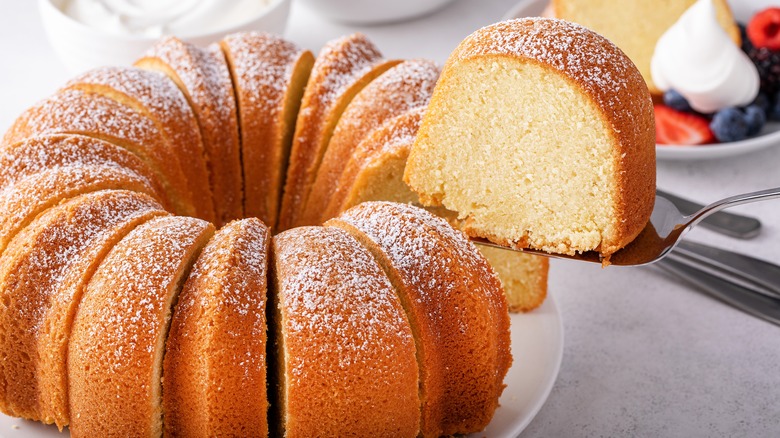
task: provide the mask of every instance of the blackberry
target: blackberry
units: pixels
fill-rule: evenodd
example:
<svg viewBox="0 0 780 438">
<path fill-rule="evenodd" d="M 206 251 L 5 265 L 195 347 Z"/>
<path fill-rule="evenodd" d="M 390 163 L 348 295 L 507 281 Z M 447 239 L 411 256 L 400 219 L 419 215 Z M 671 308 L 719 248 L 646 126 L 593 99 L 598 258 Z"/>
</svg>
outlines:
<svg viewBox="0 0 780 438">
<path fill-rule="evenodd" d="M 755 48 L 748 53 L 748 55 L 755 65 L 759 74 L 761 82 L 761 91 L 769 95 L 773 95 L 780 91 L 780 51 L 775 51 L 765 48 Z"/>
<path fill-rule="evenodd" d="M 738 23 L 739 28 L 740 32 L 741 42 L 741 47 L 742 51 L 748 54 L 755 48 L 747 35 L 746 28 L 746 24 Z"/>
</svg>

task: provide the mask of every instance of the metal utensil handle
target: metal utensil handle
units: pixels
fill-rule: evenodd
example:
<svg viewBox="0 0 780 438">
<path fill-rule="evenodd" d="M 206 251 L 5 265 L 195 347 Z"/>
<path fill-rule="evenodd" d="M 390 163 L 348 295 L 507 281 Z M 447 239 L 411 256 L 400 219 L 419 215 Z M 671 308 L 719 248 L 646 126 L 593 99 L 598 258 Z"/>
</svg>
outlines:
<svg viewBox="0 0 780 438">
<path fill-rule="evenodd" d="M 689 229 L 700 222 L 705 218 L 723 209 L 740 205 L 766 200 L 780 198 L 780 187 L 772 188 L 728 197 L 710 204 L 691 215 L 686 217 L 685 223 L 689 221 L 686 228 Z"/>
<path fill-rule="evenodd" d="M 761 227 L 761 222 L 757 219 L 752 217 L 721 211 L 705 218 L 701 222 L 702 226 L 722 234 L 737 238 L 746 239 L 754 237 L 759 234 Z M 670 201 L 685 215 L 690 215 L 704 208 L 705 206 L 658 189 L 657 194 L 662 196 Z"/>
<path fill-rule="evenodd" d="M 698 287 L 703 292 L 728 304 L 740 310 L 776 325 L 780 325 L 780 301 L 752 291 L 747 288 L 728 282 L 708 274 L 667 259 L 660 262 L 658 266 L 667 271 Z"/>
<path fill-rule="evenodd" d="M 702 271 L 726 281 L 746 287 L 770 297 L 780 299 L 780 267 L 771 263 L 740 254 L 686 241 L 682 241 L 678 247 L 667 256 L 676 262 Z"/>
</svg>

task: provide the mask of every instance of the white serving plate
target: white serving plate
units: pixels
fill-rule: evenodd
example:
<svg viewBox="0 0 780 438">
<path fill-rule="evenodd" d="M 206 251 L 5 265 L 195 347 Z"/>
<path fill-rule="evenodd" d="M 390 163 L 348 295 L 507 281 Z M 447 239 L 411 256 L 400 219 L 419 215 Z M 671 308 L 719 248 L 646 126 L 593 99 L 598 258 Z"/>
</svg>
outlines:
<svg viewBox="0 0 780 438">
<path fill-rule="evenodd" d="M 531 421 L 541 408 L 549 395 L 559 371 L 563 354 L 563 328 L 561 314 L 553 296 L 549 294 L 541 307 L 528 314 L 511 314 L 511 342 L 514 361 L 505 379 L 506 387 L 500 400 L 500 406 L 488 428 L 482 432 L 468 435 L 472 438 L 488 437 L 493 438 L 515 438 Z M 0 438 L 65 438 L 70 435 L 67 430 L 59 434 L 57 427 L 10 417 L 0 414 Z"/>
<path fill-rule="evenodd" d="M 689 146 L 691 145 L 656 145 L 656 155 L 658 159 L 665 160 L 693 161 L 700 160 L 722 158 L 740 155 L 780 145 L 780 123 L 768 123 L 758 136 L 736 142 Z M 523 0 L 517 4 L 504 15 L 503 19 L 508 19 L 535 16 L 540 16 L 549 3 L 549 0 Z M 747 21 L 754 13 L 770 5 L 774 0 L 729 0 L 737 20 L 743 22 Z"/>
</svg>

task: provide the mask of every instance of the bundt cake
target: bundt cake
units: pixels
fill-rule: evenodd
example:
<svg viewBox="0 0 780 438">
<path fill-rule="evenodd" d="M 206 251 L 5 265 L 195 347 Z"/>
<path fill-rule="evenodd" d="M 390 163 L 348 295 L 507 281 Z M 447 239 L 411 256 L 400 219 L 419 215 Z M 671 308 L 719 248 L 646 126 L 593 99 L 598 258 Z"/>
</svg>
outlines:
<svg viewBox="0 0 780 438">
<path fill-rule="evenodd" d="M 662 93 L 653 83 L 650 66 L 652 57 L 657 42 L 664 32 L 672 26 L 688 8 L 694 4 L 697 0 L 668 0 L 661 2 L 653 0 L 635 0 L 628 2 L 616 3 L 612 0 L 551 0 L 551 16 L 580 24 L 604 36 L 617 45 L 636 65 L 654 96 Z M 719 22 L 736 44 L 740 44 L 740 32 L 729 7 L 727 0 L 713 0 Z"/>
<path fill-rule="evenodd" d="M 229 66 L 235 89 L 239 115 L 244 188 L 244 216 L 257 217 L 272 226 L 276 224 L 292 137 L 301 100 L 314 60 L 312 53 L 278 37 L 267 34 L 243 33 L 228 36 L 222 40 L 221 46 Z"/>
<path fill-rule="evenodd" d="M 346 107 L 357 93 L 371 81 L 390 68 L 400 62 L 384 60 L 376 47 L 363 34 L 353 34 L 327 43 L 321 50 L 316 59 L 303 96 L 296 124 L 286 177 L 279 220 L 277 227 L 281 232 L 298 224 L 323 155 L 338 121 Z"/>
<path fill-rule="evenodd" d="M 369 134 L 387 120 L 418 107 L 426 107 L 439 74 L 439 69 L 433 62 L 426 60 L 410 60 L 402 62 L 383 73 L 361 90 L 349 104 L 340 119 L 327 146 L 306 203 L 299 225 L 316 225 L 327 219 L 323 214 L 335 190 L 345 163 L 349 160 L 358 144 Z"/>
<path fill-rule="evenodd" d="M 268 228 L 259 220 L 255 218 L 232 222 L 219 230 L 203 250 L 184 285 L 173 314 L 165 351 L 162 388 L 165 436 L 205 437 L 224 436 L 249 437 L 268 436 L 266 380 L 266 298 L 270 237 Z"/>
<path fill-rule="evenodd" d="M 498 404 L 498 398 L 503 389 L 503 379 L 511 364 L 508 311 L 501 285 L 490 266 L 467 239 L 444 221 L 423 210 L 402 204 L 379 202 L 366 202 L 349 210 L 341 216 L 327 222 L 326 226 L 344 229 L 369 249 L 382 267 L 397 291 L 416 340 L 420 373 L 420 398 L 422 402 L 421 436 L 430 437 L 466 433 L 482 429 L 489 423 Z M 418 254 L 412 259 L 408 254 Z"/>
<path fill-rule="evenodd" d="M 70 326 L 86 283 L 105 254 L 126 234 L 136 226 L 154 217 L 168 214 L 151 198 L 138 192 L 106 190 L 94 192 L 68 200 L 44 212 L 12 240 L 0 258 L 0 296 L 4 297 L 0 310 L 0 350 L 2 354 L 0 365 L 1 386 L 0 403 L 4 412 L 30 419 L 56 424 L 61 428 L 68 424 L 67 351 Z"/>
<path fill-rule="evenodd" d="M 485 238 L 502 245 L 567 254 L 596 250 L 606 258 L 632 240 L 644 227 L 653 208 L 655 188 L 655 152 L 653 107 L 649 92 L 638 70 L 612 42 L 578 25 L 550 18 L 529 18 L 498 23 L 476 31 L 458 46 L 445 65 L 409 157 L 404 178 L 425 205 L 441 205 L 457 213 L 468 235 Z"/>
<path fill-rule="evenodd" d="M 418 396 L 418 364 L 412 330 L 393 286 L 371 254 L 354 238 L 339 228 L 301 227 L 283 232 L 273 238 L 274 301 L 272 314 L 277 394 L 275 419 L 288 438 L 319 436 L 388 437 L 416 437 L 420 423 L 420 400 Z"/>
<path fill-rule="evenodd" d="M 197 121 L 191 107 L 182 93 L 175 84 L 159 73 L 126 67 L 106 67 L 90 71 L 70 81 L 65 87 L 105 96 L 140 113 L 152 121 L 181 162 L 181 167 L 199 217 L 208 221 L 215 221 L 215 215 L 204 149 Z"/>
<path fill-rule="evenodd" d="M 224 55 L 218 47 L 212 46 L 206 49 L 199 48 L 173 37 L 167 37 L 153 46 L 145 56 L 136 62 L 137 67 L 164 73 L 179 87 L 192 107 L 199 123 L 200 131 L 204 144 L 217 218 L 217 225 L 225 224 L 231 220 L 243 217 L 243 195 L 238 116 L 232 81 Z"/>
<path fill-rule="evenodd" d="M 528 21 L 493 26 L 468 39 L 450 60 L 431 95 L 439 70 L 427 61 L 386 61 L 365 37 L 356 34 L 327 44 L 314 62 L 306 51 L 269 34 L 233 35 L 205 50 L 168 37 L 136 64 L 143 69 L 107 68 L 83 75 L 18 118 L 0 145 L 0 410 L 9 414 L 70 427 L 71 436 L 432 436 L 478 432 L 493 418 L 510 363 L 508 306 L 498 276 L 465 235 L 418 207 L 384 202 L 358 203 L 379 196 L 413 203 L 417 197 L 400 183 L 403 167 L 424 200 L 457 207 L 466 229 L 493 236 L 508 218 L 491 214 L 493 196 L 512 217 L 544 216 L 544 223 L 589 226 L 587 211 L 629 218 L 589 245 L 606 252 L 627 236 L 647 211 L 645 183 L 653 179 L 654 157 L 643 145 L 653 120 L 647 90 L 635 88 L 642 78 L 614 47 L 576 26 L 557 21 Z M 526 182 L 549 183 L 559 201 L 540 207 L 515 189 Z M 285 230 L 302 220 L 308 201 L 321 206 L 315 222 L 334 216 L 326 225 L 295 228 L 270 238 L 273 227 Z M 528 260 L 529 274 L 514 266 L 503 280 L 522 275 L 541 288 L 548 267 Z M 591 51 L 587 60 L 573 54 L 565 67 L 554 61 L 568 43 Z M 524 151 L 523 141 L 541 139 L 542 161 Z M 560 121 L 575 111 L 571 124 L 534 125 L 545 113 Z M 566 203 L 580 205 L 580 216 L 571 217 Z M 416 184 L 442 178 L 431 191 Z M 318 174 L 326 184 L 311 192 Z M 531 237 L 509 235 L 514 245 Z M 516 135 L 527 130 L 537 136 L 524 139 Z M 475 176 L 493 177 L 474 186 Z"/>
<path fill-rule="evenodd" d="M 70 400 L 70 430 L 73 435 L 89 437 L 134 436 L 161 436 L 163 429 L 162 388 L 163 357 L 172 311 L 180 290 L 196 257 L 213 233 L 213 225 L 198 219 L 170 216 L 151 220 L 135 228 L 113 247 L 100 264 L 88 283 L 72 325 L 67 358 Z"/>
<path fill-rule="evenodd" d="M 48 134 L 79 134 L 106 140 L 127 150 L 141 158 L 154 173 L 156 179 L 163 187 L 171 202 L 171 206 L 177 214 L 196 216 L 197 211 L 192 193 L 187 185 L 181 161 L 176 151 L 165 140 L 153 121 L 129 107 L 104 96 L 75 89 L 65 89 L 35 105 L 18 117 L 4 137 L 3 144 L 12 144 L 30 137 Z"/>
</svg>

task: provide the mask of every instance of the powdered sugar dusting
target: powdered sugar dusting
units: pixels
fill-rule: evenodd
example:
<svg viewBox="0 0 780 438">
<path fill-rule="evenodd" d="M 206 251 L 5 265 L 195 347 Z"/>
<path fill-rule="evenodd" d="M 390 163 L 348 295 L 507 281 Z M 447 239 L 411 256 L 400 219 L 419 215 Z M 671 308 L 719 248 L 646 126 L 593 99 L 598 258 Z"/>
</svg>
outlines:
<svg viewBox="0 0 780 438">
<path fill-rule="evenodd" d="M 557 19 L 535 17 L 531 17 L 497 23 L 480 29 L 463 41 L 455 53 L 455 62 L 477 56 L 488 55 L 507 55 L 523 57 L 549 65 L 578 81 L 588 93 L 601 101 L 603 105 L 613 110 L 623 108 L 625 104 L 619 98 L 629 88 L 644 83 L 635 67 L 624 53 L 607 39 L 580 25 Z"/>
<path fill-rule="evenodd" d="M 120 430 L 129 435 L 159 435 L 161 419 L 160 403 L 162 359 L 170 314 L 183 275 L 212 228 L 210 224 L 194 218 L 165 217 L 154 219 L 136 228 L 118 243 L 106 257 L 89 283 L 74 321 L 69 350 L 69 374 L 79 385 L 71 385 L 71 407 L 81 415 L 72 417 L 72 430 L 77 431 L 86 423 L 92 433 L 108 434 L 108 430 Z"/>
<path fill-rule="evenodd" d="M 25 177 L 43 171 L 63 167 L 106 166 L 122 169 L 129 169 L 145 177 L 151 182 L 151 172 L 148 168 L 138 157 L 115 145 L 95 138 L 78 135 L 66 135 L 54 134 L 29 138 L 19 143 L 7 146 L 0 150 L 0 189 Z"/>
<path fill-rule="evenodd" d="M 302 227 L 283 232 L 274 238 L 276 265 L 279 272 L 280 299 L 284 314 L 286 338 L 291 349 L 289 371 L 296 381 L 290 384 L 305 384 L 308 372 L 319 373 L 331 366 L 343 370 L 358 366 L 371 366 L 374 359 L 388 357 L 397 343 L 388 341 L 395 337 L 411 342 L 411 334 L 391 284 L 372 257 L 356 240 L 341 230 L 312 227 Z M 311 364 L 309 360 L 318 357 L 330 357 L 338 363 Z"/>
<path fill-rule="evenodd" d="M 312 73 L 313 80 L 309 83 L 318 85 L 315 94 L 319 99 L 322 106 L 326 107 L 343 95 L 345 91 L 372 69 L 383 57 L 374 44 L 361 34 L 354 34 L 339 38 L 328 43 L 323 47 L 317 57 Z"/>
<path fill-rule="evenodd" d="M 6 186 L 0 194 L 0 211 L 5 212 L 0 217 L 0 253 L 4 249 L 9 240 L 23 227 L 31 221 L 35 216 L 61 201 L 85 193 L 108 189 L 121 189 L 140 192 L 155 197 L 155 192 L 148 180 L 130 170 L 107 166 L 79 166 L 75 167 L 64 167 L 48 170 L 28 176 L 11 185 Z"/>
</svg>

